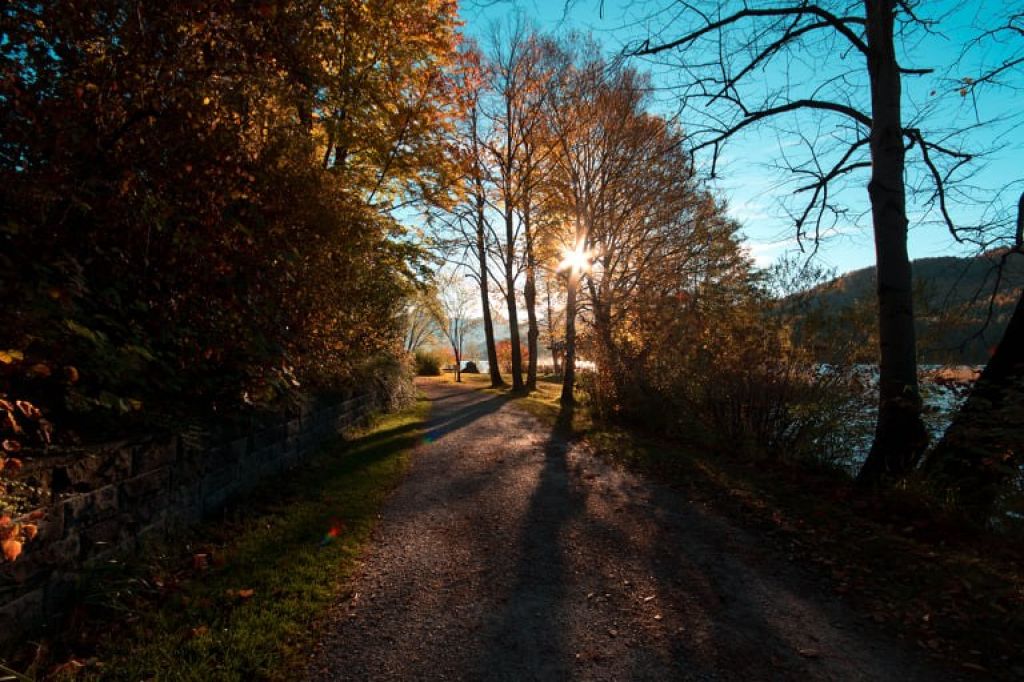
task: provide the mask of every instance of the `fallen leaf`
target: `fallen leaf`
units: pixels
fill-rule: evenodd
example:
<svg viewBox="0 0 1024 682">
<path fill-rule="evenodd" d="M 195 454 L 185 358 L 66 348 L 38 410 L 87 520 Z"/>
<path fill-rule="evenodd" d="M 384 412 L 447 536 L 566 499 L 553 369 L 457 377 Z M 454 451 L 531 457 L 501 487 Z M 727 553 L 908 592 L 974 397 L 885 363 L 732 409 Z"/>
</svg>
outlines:
<svg viewBox="0 0 1024 682">
<path fill-rule="evenodd" d="M 248 599 L 254 596 L 254 589 L 241 589 L 237 591 L 237 596 L 243 599 Z"/>
<path fill-rule="evenodd" d="M 42 363 L 37 363 L 31 367 L 29 371 L 34 375 L 45 378 L 51 376 L 52 372 L 49 366 Z"/>
<path fill-rule="evenodd" d="M 27 541 L 31 541 L 37 536 L 38 532 L 38 527 L 33 524 L 27 524 L 22 527 L 22 531 Z"/>
<path fill-rule="evenodd" d="M 820 656 L 819 652 L 813 649 L 799 649 L 798 654 L 806 658 L 817 658 Z"/>
</svg>

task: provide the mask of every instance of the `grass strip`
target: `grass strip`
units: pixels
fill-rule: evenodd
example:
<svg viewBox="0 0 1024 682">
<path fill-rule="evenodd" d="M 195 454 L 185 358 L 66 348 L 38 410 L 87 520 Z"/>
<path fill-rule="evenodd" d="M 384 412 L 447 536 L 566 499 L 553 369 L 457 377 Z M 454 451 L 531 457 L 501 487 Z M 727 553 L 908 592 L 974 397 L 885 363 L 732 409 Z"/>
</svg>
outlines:
<svg viewBox="0 0 1024 682">
<path fill-rule="evenodd" d="M 327 444 L 301 468 L 268 483 L 250 495 L 221 520 L 205 523 L 187 533 L 148 549 L 139 561 L 109 569 L 92 579 L 86 618 L 78 624 L 79 638 L 64 655 L 64 664 L 50 669 L 51 678 L 122 680 L 284 680 L 302 676 L 303 654 L 315 638 L 316 625 L 343 590 L 376 521 L 382 504 L 407 471 L 412 451 L 422 436 L 431 403 L 422 397 L 406 411 L 382 417 L 360 431 Z M 92 642 L 83 643 L 81 632 L 104 632 Z"/>
</svg>

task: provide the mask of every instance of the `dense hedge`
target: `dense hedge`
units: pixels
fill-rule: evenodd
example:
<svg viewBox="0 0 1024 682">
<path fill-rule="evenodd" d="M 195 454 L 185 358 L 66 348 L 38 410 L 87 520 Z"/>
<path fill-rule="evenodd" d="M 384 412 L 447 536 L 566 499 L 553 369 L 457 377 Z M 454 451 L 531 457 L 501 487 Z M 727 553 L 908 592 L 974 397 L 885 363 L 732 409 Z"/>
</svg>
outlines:
<svg viewBox="0 0 1024 682">
<path fill-rule="evenodd" d="M 144 4 L 104 0 L 69 3 L 6 2 L 0 44 L 0 308 L 0 394 L 40 407 L 60 437 L 125 425 L 125 415 L 223 414 L 279 402 L 297 390 L 336 390 L 354 383 L 367 364 L 398 356 L 400 330 L 397 316 L 418 256 L 388 212 L 392 202 L 434 191 L 445 181 L 442 135 L 454 112 L 445 74 L 455 48 L 454 5 L 443 1 L 378 3 L 277 1 Z M 5 439 L 49 437 L 17 411 L 24 434 L 8 424 Z M 369 70 L 354 81 L 355 63 Z"/>
</svg>

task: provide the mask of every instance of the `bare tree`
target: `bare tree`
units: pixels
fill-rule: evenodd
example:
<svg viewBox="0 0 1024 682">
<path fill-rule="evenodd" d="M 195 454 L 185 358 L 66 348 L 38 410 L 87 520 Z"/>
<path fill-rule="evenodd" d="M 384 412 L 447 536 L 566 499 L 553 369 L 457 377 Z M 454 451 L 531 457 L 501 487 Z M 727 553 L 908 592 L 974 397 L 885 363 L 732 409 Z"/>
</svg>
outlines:
<svg viewBox="0 0 1024 682">
<path fill-rule="evenodd" d="M 478 284 L 484 333 L 484 348 L 488 363 L 491 386 L 495 388 L 505 386 L 497 359 L 494 328 L 490 297 L 492 280 L 490 258 L 493 248 L 493 230 L 490 223 L 489 194 L 493 182 L 480 106 L 480 102 L 484 85 L 482 81 L 482 55 L 475 43 L 467 40 L 462 51 L 460 92 L 464 99 L 465 115 L 456 127 L 450 143 L 452 154 L 458 161 L 460 176 L 452 199 L 431 207 L 428 220 L 437 229 L 442 257 L 447 261 L 453 260 L 466 270 Z"/>
<path fill-rule="evenodd" d="M 423 292 L 418 291 L 410 299 L 403 313 L 405 322 L 405 350 L 409 353 L 413 353 L 435 340 L 435 336 L 437 332 L 437 306 L 436 297 L 433 291 Z"/>
<path fill-rule="evenodd" d="M 466 284 L 464 275 L 457 270 L 452 270 L 442 275 L 438 285 L 437 323 L 448 342 L 454 355 L 456 381 L 461 383 L 461 376 L 464 345 L 466 336 L 473 328 L 475 321 L 472 317 L 473 303 L 476 293 Z"/>
<path fill-rule="evenodd" d="M 930 71 L 902 66 L 897 55 L 896 38 L 914 30 L 931 31 L 931 24 L 916 14 L 916 3 L 906 0 L 818 3 L 785 0 L 757 5 L 721 1 L 708 13 L 686 2 L 678 23 L 685 27 L 671 38 L 653 37 L 627 51 L 634 56 L 671 55 L 687 81 L 681 93 L 684 109 L 708 125 L 690 125 L 695 150 L 711 150 L 713 175 L 723 143 L 752 126 L 769 122 L 796 121 L 795 116 L 825 118 L 837 123 L 824 138 L 839 145 L 828 149 L 814 141 L 808 162 L 790 164 L 791 169 L 810 180 L 797 191 L 809 200 L 794 214 L 798 238 L 818 237 L 829 216 L 839 215 L 834 186 L 861 171 L 870 171 L 868 188 L 877 258 L 880 374 L 879 411 L 874 442 L 858 480 L 873 484 L 886 477 L 902 478 L 916 466 L 929 441 L 921 417 L 922 403 L 918 387 L 911 270 L 907 249 L 906 153 L 914 153 L 931 184 L 930 196 L 942 218 L 958 239 L 946 203 L 946 184 L 971 157 L 945 140 L 932 141 L 918 125 L 905 123 L 902 78 Z M 760 75 L 773 72 L 779 82 L 766 84 Z M 807 75 L 804 84 L 791 77 L 797 71 Z M 843 58 L 850 53 L 857 58 L 851 65 Z M 803 58 L 800 69 L 793 64 Z"/>
</svg>

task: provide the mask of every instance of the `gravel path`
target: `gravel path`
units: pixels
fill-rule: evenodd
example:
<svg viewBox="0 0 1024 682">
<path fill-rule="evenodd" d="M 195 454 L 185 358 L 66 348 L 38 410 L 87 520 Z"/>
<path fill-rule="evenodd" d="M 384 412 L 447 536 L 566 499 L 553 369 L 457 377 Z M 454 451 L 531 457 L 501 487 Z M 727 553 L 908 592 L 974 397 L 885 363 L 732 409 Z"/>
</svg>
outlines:
<svg viewBox="0 0 1024 682">
<path fill-rule="evenodd" d="M 881 636 L 822 590 L 813 577 L 779 557 L 755 536 L 672 491 L 606 465 L 577 445 L 570 446 L 506 398 L 447 384 L 423 384 L 433 404 L 429 441 L 418 448 L 409 477 L 387 503 L 362 567 L 324 626 L 306 673 L 314 680 L 563 680 L 791 680 L 930 680 L 954 678 Z"/>
</svg>

